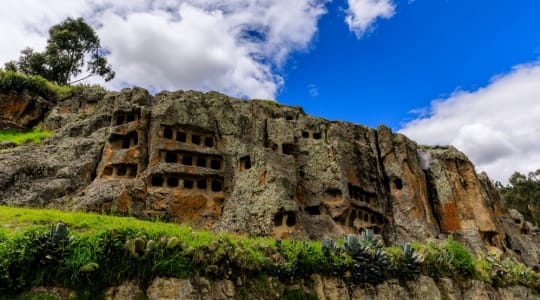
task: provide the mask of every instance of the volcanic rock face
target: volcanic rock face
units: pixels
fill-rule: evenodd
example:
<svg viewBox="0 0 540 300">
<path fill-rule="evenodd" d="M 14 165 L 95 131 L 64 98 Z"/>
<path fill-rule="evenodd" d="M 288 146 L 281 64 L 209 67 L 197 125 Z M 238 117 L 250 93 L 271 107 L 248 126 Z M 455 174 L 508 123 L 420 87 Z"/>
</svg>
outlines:
<svg viewBox="0 0 540 300">
<path fill-rule="evenodd" d="M 109 93 L 88 89 L 77 96 L 56 104 L 43 121 L 44 127 L 55 131 L 55 136 L 40 145 L 27 145 L 0 152 L 0 203 L 9 205 L 44 206 L 132 215 L 146 219 L 157 219 L 216 230 L 269 236 L 320 239 L 326 236 L 337 237 L 370 229 L 390 243 L 442 238 L 452 233 L 472 249 L 496 248 L 513 256 L 527 255 L 526 264 L 537 266 L 539 250 L 532 227 L 504 210 L 497 192 L 487 177 L 475 173 L 474 167 L 464 154 L 451 147 L 423 147 L 383 126 L 375 129 L 343 122 L 334 122 L 306 115 L 301 108 L 283 106 L 274 102 L 257 100 L 243 101 L 215 93 L 183 92 L 162 92 L 153 97 L 140 88 Z M 10 119 L 18 120 L 10 113 Z"/>
</svg>

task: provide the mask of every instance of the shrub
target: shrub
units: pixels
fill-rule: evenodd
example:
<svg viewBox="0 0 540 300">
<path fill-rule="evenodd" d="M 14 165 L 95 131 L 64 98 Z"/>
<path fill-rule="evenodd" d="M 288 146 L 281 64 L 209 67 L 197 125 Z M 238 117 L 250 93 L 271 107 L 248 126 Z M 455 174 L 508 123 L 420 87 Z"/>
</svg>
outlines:
<svg viewBox="0 0 540 300">
<path fill-rule="evenodd" d="M 0 91 L 6 92 L 13 91 L 20 93 L 26 90 L 34 93 L 46 99 L 55 99 L 62 100 L 70 97 L 77 88 L 72 86 L 59 86 L 48 81 L 44 78 L 37 75 L 29 76 L 9 70 L 7 71 L 0 71 Z"/>
<path fill-rule="evenodd" d="M 464 248 L 462 244 L 455 240 L 454 240 L 452 236 L 449 236 L 446 241 L 443 245 L 443 248 L 449 257 L 446 261 L 447 261 L 449 269 L 454 275 L 459 276 L 463 276 L 467 277 L 473 274 L 474 268 L 473 259 L 470 253 Z"/>
</svg>

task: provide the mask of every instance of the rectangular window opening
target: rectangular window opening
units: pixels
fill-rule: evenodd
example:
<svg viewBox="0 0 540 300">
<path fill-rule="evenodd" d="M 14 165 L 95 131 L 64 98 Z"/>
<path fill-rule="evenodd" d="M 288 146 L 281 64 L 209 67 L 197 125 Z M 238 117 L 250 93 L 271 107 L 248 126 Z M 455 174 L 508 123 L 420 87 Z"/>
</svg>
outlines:
<svg viewBox="0 0 540 300">
<path fill-rule="evenodd" d="M 153 175 L 151 181 L 151 185 L 154 186 L 163 186 L 164 182 L 164 180 L 162 176 L 160 175 Z"/>
<path fill-rule="evenodd" d="M 194 184 L 195 183 L 191 180 L 187 180 L 186 178 L 183 182 L 183 184 L 184 188 L 188 189 L 192 189 Z"/>
<path fill-rule="evenodd" d="M 223 185 L 221 181 L 217 180 L 212 180 L 211 186 L 211 190 L 214 192 L 221 192 L 223 189 Z"/>
<path fill-rule="evenodd" d="M 177 141 L 185 143 L 186 141 L 186 133 L 181 131 L 178 131 L 176 135 L 176 139 Z"/>
<path fill-rule="evenodd" d="M 205 146 L 208 147 L 213 147 L 214 145 L 214 139 L 211 137 L 205 137 Z"/>
<path fill-rule="evenodd" d="M 193 160 L 191 156 L 183 156 L 182 159 L 182 164 L 185 165 L 191 166 L 192 164 L 192 160 Z"/>
<path fill-rule="evenodd" d="M 201 137 L 198 135 L 192 135 L 191 138 L 192 143 L 196 145 L 200 145 L 201 141 Z"/>
<path fill-rule="evenodd" d="M 175 177 L 171 177 L 167 178 L 167 186 L 172 187 L 178 187 L 179 183 L 179 179 Z"/>
<path fill-rule="evenodd" d="M 177 153 L 169 151 L 167 151 L 165 157 L 165 162 L 168 163 L 177 163 L 178 161 Z"/>
<path fill-rule="evenodd" d="M 197 181 L 197 188 L 203 190 L 205 190 L 207 188 L 207 184 L 206 179 L 202 179 Z"/>
<path fill-rule="evenodd" d="M 124 166 L 119 166 L 117 169 L 117 176 L 125 176 L 127 172 L 127 168 Z"/>
<path fill-rule="evenodd" d="M 216 159 L 212 159 L 210 164 L 210 168 L 216 170 L 220 170 L 221 168 L 221 161 Z"/>
<path fill-rule="evenodd" d="M 240 160 L 240 171 L 246 170 L 251 168 L 251 162 L 250 157 L 248 154 L 247 156 L 241 157 Z"/>
<path fill-rule="evenodd" d="M 172 139 L 173 137 L 173 132 L 172 128 L 168 127 L 165 127 L 163 133 L 163 137 L 168 139 Z"/>
<path fill-rule="evenodd" d="M 294 145 L 292 144 L 282 144 L 282 153 L 286 155 L 293 155 L 294 149 Z"/>
<path fill-rule="evenodd" d="M 206 159 L 204 158 L 197 158 L 196 162 L 196 166 L 205 168 L 206 166 Z"/>
</svg>

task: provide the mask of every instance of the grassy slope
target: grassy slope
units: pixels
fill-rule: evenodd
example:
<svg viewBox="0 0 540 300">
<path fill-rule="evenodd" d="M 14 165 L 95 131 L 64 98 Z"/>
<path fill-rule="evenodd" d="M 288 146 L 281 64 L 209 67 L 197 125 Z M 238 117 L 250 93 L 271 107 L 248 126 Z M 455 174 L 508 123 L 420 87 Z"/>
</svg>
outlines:
<svg viewBox="0 0 540 300">
<path fill-rule="evenodd" d="M 21 292 L 38 285 L 61 284 L 79 291 L 79 295 L 93 295 L 105 287 L 118 284 L 127 279 L 134 278 L 146 282 L 155 276 L 166 276 L 186 278 L 199 274 L 210 278 L 251 278 L 264 274 L 274 276 L 286 281 L 309 277 L 313 273 L 340 276 L 351 285 L 361 282 L 377 283 L 390 278 L 411 279 L 422 273 L 434 277 L 444 276 L 460 280 L 479 279 L 497 286 L 503 286 L 519 284 L 538 289 L 540 285 L 540 276 L 521 265 L 507 260 L 502 261 L 496 256 L 474 258 L 456 241 L 451 238 L 442 244 L 414 244 L 414 253 L 421 253 L 422 261 L 415 263 L 405 253 L 405 248 L 395 247 L 383 247 L 367 240 L 347 238 L 325 247 L 318 241 L 309 242 L 287 240 L 281 241 L 270 238 L 257 238 L 192 230 L 190 227 L 167 223 L 142 221 L 129 217 L 117 217 L 94 214 L 64 212 L 55 210 L 16 208 L 0 206 L 0 295 Z M 48 228 L 60 221 L 68 225 L 70 237 L 54 242 Z M 369 245 L 360 252 L 355 245 Z"/>
<path fill-rule="evenodd" d="M 13 142 L 17 144 L 22 144 L 30 141 L 35 143 L 39 143 L 43 138 L 52 136 L 54 134 L 48 131 L 44 131 L 40 129 L 35 129 L 26 132 L 10 129 L 8 130 L 0 130 L 0 142 L 9 141 Z"/>
</svg>

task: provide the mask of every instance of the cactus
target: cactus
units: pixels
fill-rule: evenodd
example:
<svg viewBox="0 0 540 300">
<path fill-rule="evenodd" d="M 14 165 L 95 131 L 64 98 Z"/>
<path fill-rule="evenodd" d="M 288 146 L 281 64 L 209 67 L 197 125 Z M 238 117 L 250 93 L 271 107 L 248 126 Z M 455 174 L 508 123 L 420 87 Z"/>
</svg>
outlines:
<svg viewBox="0 0 540 300">
<path fill-rule="evenodd" d="M 68 232 L 69 230 L 66 224 L 61 222 L 58 222 L 55 226 L 51 224 L 50 231 L 50 237 L 54 245 L 56 245 L 67 238 Z"/>
<path fill-rule="evenodd" d="M 173 237 L 169 239 L 167 243 L 166 248 L 171 249 L 175 247 L 179 244 L 180 240 L 179 241 L 178 237 Z"/>
<path fill-rule="evenodd" d="M 144 255 L 146 249 L 145 244 L 146 246 L 146 243 L 143 238 L 139 237 L 138 237 L 134 239 L 127 240 L 125 244 L 125 248 L 131 253 L 133 257 L 138 258 L 139 258 Z"/>
<path fill-rule="evenodd" d="M 146 250 L 144 251 L 149 252 L 155 249 L 156 247 L 157 249 L 158 244 L 153 240 L 148 240 L 146 244 Z"/>
<path fill-rule="evenodd" d="M 85 273 L 87 273 L 95 271 L 95 270 L 99 269 L 99 265 L 96 263 L 92 262 L 84 265 L 79 268 L 79 271 Z"/>
<path fill-rule="evenodd" d="M 146 244 L 144 239 L 140 237 L 136 237 L 134 241 L 134 250 L 139 254 L 145 253 L 144 252 L 145 248 L 145 244 Z"/>
</svg>

